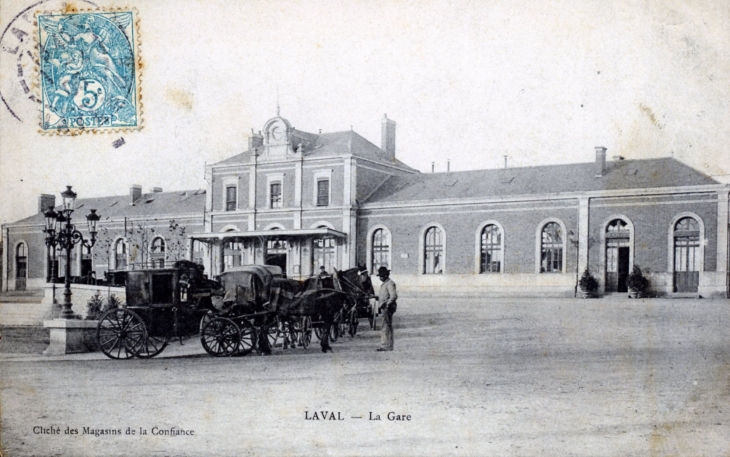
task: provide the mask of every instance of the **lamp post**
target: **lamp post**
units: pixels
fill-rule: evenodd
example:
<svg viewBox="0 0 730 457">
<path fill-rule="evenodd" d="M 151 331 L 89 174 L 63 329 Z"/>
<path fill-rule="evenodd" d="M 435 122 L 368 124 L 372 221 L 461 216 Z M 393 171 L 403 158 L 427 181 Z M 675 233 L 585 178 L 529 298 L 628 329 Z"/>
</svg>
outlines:
<svg viewBox="0 0 730 457">
<path fill-rule="evenodd" d="M 86 217 L 91 240 L 85 239 L 72 223 L 71 215 L 74 211 L 77 194 L 72 191 L 72 186 L 67 186 L 66 191 L 62 192 L 63 206 L 59 212 L 55 212 L 52 206 L 44 214 L 46 221 L 46 227 L 44 231 L 46 235 L 46 244 L 55 250 L 56 246 L 60 249 L 65 249 L 66 253 L 64 289 L 64 299 L 60 319 L 74 319 L 71 298 L 72 294 L 70 286 L 71 282 L 71 251 L 74 245 L 79 244 L 91 250 L 96 241 L 97 225 L 100 217 L 93 208 Z"/>
</svg>

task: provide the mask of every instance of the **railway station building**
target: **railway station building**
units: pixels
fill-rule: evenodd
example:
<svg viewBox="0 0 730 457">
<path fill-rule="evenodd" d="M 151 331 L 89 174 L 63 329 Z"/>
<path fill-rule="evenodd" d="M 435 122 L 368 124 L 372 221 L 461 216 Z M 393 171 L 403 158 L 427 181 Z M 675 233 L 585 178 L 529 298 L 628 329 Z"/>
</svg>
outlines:
<svg viewBox="0 0 730 457">
<path fill-rule="evenodd" d="M 311 133 L 295 129 L 287 119 L 277 115 L 252 134 L 243 152 L 205 168 L 207 188 L 189 191 L 144 193 L 134 185 L 129 195 L 78 200 L 77 207 L 96 208 L 103 217 L 99 224 L 104 240 L 90 251 L 72 255 L 73 276 L 102 278 L 105 271 L 157 265 L 184 257 L 202 263 L 211 277 L 239 264 L 279 264 L 290 278 L 309 277 L 323 267 L 328 271 L 364 265 L 371 271 L 386 265 L 403 292 L 477 294 L 481 296 L 574 296 L 578 277 L 587 269 L 599 280 L 601 295 L 626 292 L 626 275 L 636 264 L 650 280 L 652 294 L 659 296 L 729 297 L 728 263 L 730 187 L 672 158 L 633 160 L 617 157 L 610 161 L 603 146 L 587 152 L 584 163 L 422 174 L 396 158 L 396 123 L 385 116 L 381 121 L 381 145 L 377 146 L 355 132 Z M 3 227 L 3 291 L 44 286 L 54 261 L 44 243 L 42 213 Z M 50 196 L 40 196 L 39 211 L 55 203 Z"/>
</svg>

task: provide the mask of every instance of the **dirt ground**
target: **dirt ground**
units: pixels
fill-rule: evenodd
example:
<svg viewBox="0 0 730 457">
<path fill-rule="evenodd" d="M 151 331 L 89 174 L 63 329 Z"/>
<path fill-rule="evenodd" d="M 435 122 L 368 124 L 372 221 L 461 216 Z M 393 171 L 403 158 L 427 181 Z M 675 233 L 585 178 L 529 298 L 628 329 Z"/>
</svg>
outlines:
<svg viewBox="0 0 730 457">
<path fill-rule="evenodd" d="M 69 357 L 20 361 L 1 357 L 2 447 L 6 455 L 110 455 L 131 456 L 326 455 L 693 456 L 730 456 L 730 300 L 633 300 L 612 298 L 596 300 L 536 299 L 401 299 L 395 319 L 396 351 L 377 353 L 378 333 L 364 330 L 353 339 L 335 343 L 335 353 L 323 355 L 316 348 L 276 351 L 274 356 L 214 359 L 197 349 L 184 357 L 123 361 Z M 195 435 L 173 436 L 152 434 L 173 427 Z M 93 434 L 94 429 L 120 430 L 121 435 Z M 306 420 L 322 413 L 342 420 Z M 410 420 L 388 420 L 390 411 Z M 61 434 L 39 433 L 57 426 Z"/>
</svg>

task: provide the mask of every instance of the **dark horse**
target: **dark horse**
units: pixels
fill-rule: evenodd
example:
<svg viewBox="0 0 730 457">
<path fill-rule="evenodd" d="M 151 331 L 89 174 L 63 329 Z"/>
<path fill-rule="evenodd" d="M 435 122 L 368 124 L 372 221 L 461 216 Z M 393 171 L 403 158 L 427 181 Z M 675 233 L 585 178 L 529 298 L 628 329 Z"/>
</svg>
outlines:
<svg viewBox="0 0 730 457">
<path fill-rule="evenodd" d="M 343 311 L 342 315 L 345 323 L 350 327 L 350 335 L 354 336 L 357 330 L 359 315 L 368 314 L 368 309 L 370 305 L 370 298 L 374 296 L 374 291 L 370 276 L 365 266 L 360 266 L 344 271 L 335 271 L 335 277 L 336 284 L 342 291 L 346 293 L 348 298 L 343 305 Z"/>
<path fill-rule="evenodd" d="M 343 308 L 347 310 L 356 310 L 358 304 L 364 300 L 366 307 L 369 298 L 372 294 L 372 284 L 366 270 L 359 267 L 340 272 L 336 271 L 333 277 L 334 288 L 323 287 L 319 278 L 309 278 L 291 300 L 279 300 L 275 308 L 280 320 L 291 323 L 294 318 L 309 317 L 322 322 L 322 336 L 320 343 L 322 352 L 332 351 L 329 341 L 330 330 L 335 321 L 337 315 Z"/>
</svg>

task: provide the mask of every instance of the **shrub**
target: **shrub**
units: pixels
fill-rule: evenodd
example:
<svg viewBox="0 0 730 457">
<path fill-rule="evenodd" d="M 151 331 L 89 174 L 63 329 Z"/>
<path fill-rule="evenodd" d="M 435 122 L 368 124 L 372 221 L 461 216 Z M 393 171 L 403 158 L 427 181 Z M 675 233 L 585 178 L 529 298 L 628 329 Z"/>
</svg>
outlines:
<svg viewBox="0 0 730 457">
<path fill-rule="evenodd" d="M 641 270 L 638 266 L 634 265 L 634 266 L 631 272 L 628 276 L 626 282 L 627 286 L 630 290 L 641 294 L 645 293 L 648 288 L 649 284 L 648 280 L 643 274 Z"/>
<path fill-rule="evenodd" d="M 114 294 L 111 294 L 108 299 L 106 310 L 111 309 L 123 307 L 124 303 L 121 299 Z"/>
<path fill-rule="evenodd" d="M 595 277 L 586 269 L 581 277 L 579 281 L 579 286 L 582 291 L 591 293 L 595 293 L 599 288 L 599 284 Z"/>
<path fill-rule="evenodd" d="M 103 311 L 103 299 L 98 291 L 87 301 L 87 307 L 86 320 L 97 320 L 101 315 Z"/>
</svg>

